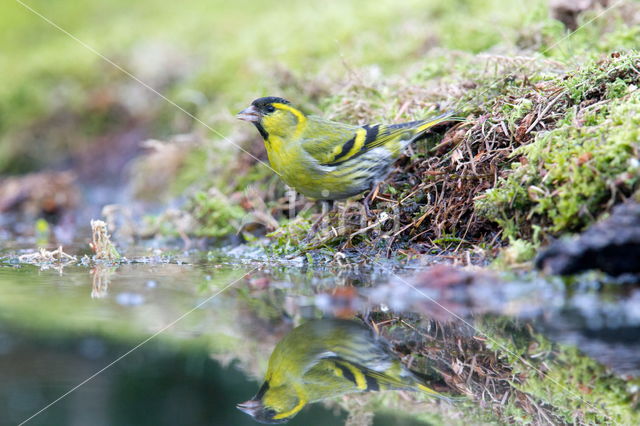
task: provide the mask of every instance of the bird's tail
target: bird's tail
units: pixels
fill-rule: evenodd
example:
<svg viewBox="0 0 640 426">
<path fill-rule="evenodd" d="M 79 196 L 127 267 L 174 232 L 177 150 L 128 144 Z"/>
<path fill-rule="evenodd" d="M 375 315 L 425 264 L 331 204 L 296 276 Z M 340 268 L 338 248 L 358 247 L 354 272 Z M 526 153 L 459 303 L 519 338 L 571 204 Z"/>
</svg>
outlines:
<svg viewBox="0 0 640 426">
<path fill-rule="evenodd" d="M 454 111 L 449 111 L 437 116 L 429 119 L 420 124 L 416 129 L 419 134 L 434 126 L 444 122 L 451 121 L 464 121 L 464 119 L 460 117 L 456 117 Z"/>
<path fill-rule="evenodd" d="M 429 395 L 448 402 L 451 403 L 458 402 L 466 398 L 462 397 L 456 397 L 446 396 L 422 384 L 416 384 L 416 387 L 421 391 Z"/>
</svg>

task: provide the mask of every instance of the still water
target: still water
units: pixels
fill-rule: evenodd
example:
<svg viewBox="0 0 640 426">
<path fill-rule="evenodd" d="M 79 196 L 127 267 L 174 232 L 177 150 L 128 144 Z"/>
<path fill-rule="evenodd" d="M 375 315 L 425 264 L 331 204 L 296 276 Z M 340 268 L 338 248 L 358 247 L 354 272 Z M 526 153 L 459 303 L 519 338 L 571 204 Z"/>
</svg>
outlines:
<svg viewBox="0 0 640 426">
<path fill-rule="evenodd" d="M 19 424 L 139 344 L 143 344 L 120 360 L 32 419 L 27 424 L 158 425 L 256 424 L 252 419 L 235 408 L 236 404 L 253 396 L 257 389 L 271 349 L 279 337 L 292 327 L 293 320 L 279 303 L 250 298 L 257 280 L 264 282 L 265 274 L 243 276 L 254 268 L 213 264 L 144 263 L 112 267 L 66 267 L 61 271 L 28 265 L 4 265 L 0 270 L 0 424 Z M 337 407 L 329 409 L 318 403 L 305 409 L 289 424 L 342 424 L 347 415 Z M 381 424 L 400 424 L 401 416 L 380 415 Z M 405 419 L 401 424 L 420 424 Z M 234 282 L 223 294 L 218 292 Z M 157 336 L 144 343 L 152 335 L 159 332 Z"/>
<path fill-rule="evenodd" d="M 313 268 L 296 263 L 275 266 L 268 262 L 218 258 L 199 253 L 173 256 L 138 256 L 133 263 L 117 265 L 96 264 L 47 267 L 18 263 L 14 255 L 5 257 L 0 270 L 0 424 L 69 425 L 256 425 L 254 420 L 235 406 L 254 397 L 263 382 L 272 351 L 296 327 L 312 319 L 341 317 L 357 322 L 383 341 L 387 361 L 419 373 L 420 381 L 439 393 L 455 398 L 453 402 L 440 401 L 406 385 L 386 386 L 397 390 L 382 392 L 359 392 L 384 388 L 386 379 L 364 365 L 370 357 L 359 355 L 355 364 L 342 348 L 359 339 L 358 334 L 333 335 L 329 351 L 313 332 L 290 353 L 300 354 L 314 346 L 341 382 L 331 382 L 336 396 L 320 403 L 299 404 L 288 424 L 297 425 L 402 425 L 479 423 L 523 420 L 535 423 L 562 423 L 573 417 L 584 424 L 612 414 L 597 406 L 593 393 L 605 387 L 617 393 L 600 404 L 629 404 L 629 411 L 612 413 L 622 419 L 632 419 L 636 371 L 640 364 L 632 342 L 604 343 L 589 356 L 574 349 L 576 344 L 588 353 L 594 340 L 583 341 L 583 317 L 601 315 L 615 298 L 629 302 L 629 294 L 604 296 L 587 285 L 575 295 L 565 290 L 564 284 L 532 280 L 504 283 L 497 292 L 491 279 L 470 283 L 445 269 L 430 275 L 423 264 L 408 269 Z M 566 376 L 567 367 L 579 365 L 592 374 L 592 389 L 580 389 L 582 377 Z M 599 300 L 588 312 L 577 302 L 590 295 Z M 621 326 L 634 329 L 637 325 L 621 313 Z M 355 348 L 370 354 L 383 349 L 367 345 Z M 401 277 L 419 277 L 405 286 Z M 622 371 L 613 372 L 608 368 L 623 365 Z M 305 370 L 319 372 L 317 363 Z M 540 330 L 554 337 L 549 341 Z"/>
</svg>

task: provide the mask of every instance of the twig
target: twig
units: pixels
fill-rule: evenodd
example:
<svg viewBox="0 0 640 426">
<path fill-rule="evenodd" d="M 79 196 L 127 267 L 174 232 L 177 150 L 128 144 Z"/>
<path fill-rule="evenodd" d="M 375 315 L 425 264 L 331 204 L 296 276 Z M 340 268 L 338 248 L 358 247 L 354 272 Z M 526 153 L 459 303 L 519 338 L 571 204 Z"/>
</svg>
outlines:
<svg viewBox="0 0 640 426">
<path fill-rule="evenodd" d="M 551 100 L 538 116 L 537 118 L 532 124 L 526 131 L 525 134 L 529 133 L 533 130 L 549 111 L 554 104 L 563 96 L 565 95 L 565 91 L 561 91 L 555 98 Z"/>
</svg>

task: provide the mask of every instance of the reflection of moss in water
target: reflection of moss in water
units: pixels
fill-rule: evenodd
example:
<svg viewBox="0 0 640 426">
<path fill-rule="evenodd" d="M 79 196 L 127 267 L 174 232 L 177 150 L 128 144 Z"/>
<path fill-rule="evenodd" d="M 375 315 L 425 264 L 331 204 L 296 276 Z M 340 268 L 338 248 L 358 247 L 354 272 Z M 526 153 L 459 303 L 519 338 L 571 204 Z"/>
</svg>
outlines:
<svg viewBox="0 0 640 426">
<path fill-rule="evenodd" d="M 591 424 L 639 424 L 640 416 L 638 412 L 639 394 L 631 389 L 638 386 L 632 382 L 627 382 L 616 376 L 595 361 L 585 356 L 575 348 L 563 345 L 552 345 L 541 336 L 536 334 L 536 340 L 553 348 L 551 356 L 552 366 L 544 376 L 534 375 L 529 376 L 522 386 L 522 390 L 553 407 L 556 414 L 566 422 L 580 421 Z M 520 369 L 525 372 L 528 367 L 520 365 Z M 543 364 L 538 365 L 543 369 Z"/>
<path fill-rule="evenodd" d="M 516 402 L 512 395 L 509 399 L 511 406 L 509 411 L 522 413 L 523 401 L 539 409 L 539 414 L 534 411 L 524 414 L 521 418 L 533 421 L 550 418 L 563 422 L 598 424 L 610 423 L 617 424 L 638 424 L 640 418 L 637 410 L 638 396 L 637 391 L 632 391 L 632 384 L 621 379 L 593 360 L 581 353 L 574 347 L 553 343 L 526 325 L 518 325 L 511 320 L 487 318 L 480 322 L 480 329 L 487 332 L 499 345 L 487 341 L 487 346 L 500 353 L 500 360 L 506 363 L 513 373 L 513 387 L 529 396 Z M 507 348 L 511 353 L 505 352 L 500 346 Z"/>
<path fill-rule="evenodd" d="M 342 408 L 353 415 L 354 424 L 365 424 L 371 412 L 384 413 L 404 412 L 413 418 L 432 424 L 503 422 L 557 422 L 637 424 L 638 420 L 635 410 L 638 396 L 631 382 L 624 381 L 593 360 L 585 356 L 573 347 L 554 343 L 534 331 L 529 325 L 504 317 L 484 317 L 477 320 L 476 326 L 491 337 L 491 341 L 466 327 L 428 320 L 417 314 L 392 315 L 388 313 L 372 312 L 371 317 L 386 338 L 392 343 L 397 354 L 414 369 L 430 377 L 430 385 L 439 391 L 453 394 L 457 391 L 474 395 L 468 401 L 452 406 L 436 403 L 415 393 L 399 393 L 393 392 L 346 396 L 327 403 Z M 273 288 L 248 292 L 243 296 L 248 310 L 243 317 L 252 339 L 263 341 L 272 337 L 274 322 L 263 322 L 267 318 L 275 319 L 284 312 L 285 296 L 289 298 L 286 316 L 300 317 L 300 310 L 304 310 L 308 318 L 313 309 L 311 305 L 301 309 L 300 302 L 313 294 L 313 289 L 298 290 L 294 287 L 285 291 Z M 261 372 L 252 366 L 246 369 L 260 379 L 264 373 L 264 364 Z M 263 351 L 276 346 L 274 341 L 260 347 Z M 259 331 L 253 326 L 258 323 L 263 324 Z M 254 297 L 262 300 L 248 303 Z"/>
<path fill-rule="evenodd" d="M 475 418 L 477 422 L 496 421 L 500 422 L 589 423 L 637 424 L 640 420 L 637 410 L 638 392 L 633 390 L 633 383 L 626 382 L 572 347 L 552 343 L 525 324 L 519 324 L 510 319 L 485 317 L 476 322 L 476 327 L 491 336 L 489 340 L 466 327 L 425 320 L 415 316 L 375 315 L 383 335 L 387 336 L 399 353 L 419 371 L 427 373 L 434 368 L 443 377 L 448 387 L 473 395 L 468 402 L 451 407 L 429 407 L 430 414 L 417 414 L 416 418 L 438 423 L 437 414 L 445 418 Z M 372 396 L 368 403 L 380 409 L 405 409 L 406 401 L 396 399 L 397 395 Z M 348 410 L 352 403 L 346 402 L 343 406 Z M 485 406 L 484 410 L 478 409 L 479 402 Z"/>
<path fill-rule="evenodd" d="M 0 322 L 17 325 L 27 334 L 46 331 L 50 336 L 61 339 L 76 335 L 95 334 L 107 340 L 132 347 L 163 327 L 168 325 L 229 283 L 242 277 L 243 271 L 220 269 L 210 272 L 213 276 L 206 279 L 191 267 L 183 265 L 121 265 L 116 271 L 106 271 L 111 281 L 107 294 L 105 288 L 100 289 L 101 299 L 91 299 L 98 294 L 92 286 L 92 277 L 88 268 L 68 267 L 60 278 L 55 272 L 39 272 L 37 267 L 26 266 L 0 269 L 0 286 L 3 290 L 3 296 L 0 300 Z M 211 353 L 226 354 L 228 359 L 235 359 L 233 355 L 238 348 L 247 346 L 246 342 L 237 331 L 237 305 L 231 295 L 223 293 L 201 309 L 196 309 L 154 338 L 172 346 L 176 351 L 187 351 L 193 348 L 206 346 Z M 153 282 L 153 287 L 147 287 L 148 282 Z"/>
<path fill-rule="evenodd" d="M 284 316 L 283 304 L 287 293 L 280 291 L 269 291 L 262 294 L 250 291 L 250 289 L 244 288 L 240 288 L 235 292 L 237 297 L 241 302 L 241 306 L 246 304 L 246 309 L 250 312 L 251 316 L 256 316 L 258 320 L 265 321 L 280 319 Z"/>
</svg>

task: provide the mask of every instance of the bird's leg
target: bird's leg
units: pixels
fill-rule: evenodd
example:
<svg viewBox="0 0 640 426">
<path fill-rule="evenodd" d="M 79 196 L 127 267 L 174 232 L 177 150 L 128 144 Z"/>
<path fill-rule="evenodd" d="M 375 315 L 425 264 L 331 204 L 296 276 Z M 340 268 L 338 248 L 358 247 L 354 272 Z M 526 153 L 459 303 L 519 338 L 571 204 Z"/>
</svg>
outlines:
<svg viewBox="0 0 640 426">
<path fill-rule="evenodd" d="M 305 243 L 309 242 L 318 231 L 325 217 L 333 210 L 334 206 L 334 200 L 325 200 L 321 202 L 322 207 L 322 211 L 320 215 L 313 223 L 309 232 L 307 236 L 304 240 Z"/>
<path fill-rule="evenodd" d="M 365 211 L 366 216 L 369 218 L 373 216 L 371 213 L 370 208 L 370 203 L 377 197 L 379 190 L 380 183 L 377 183 L 373 185 L 370 191 L 367 195 L 363 200 L 363 203 Z"/>
</svg>

